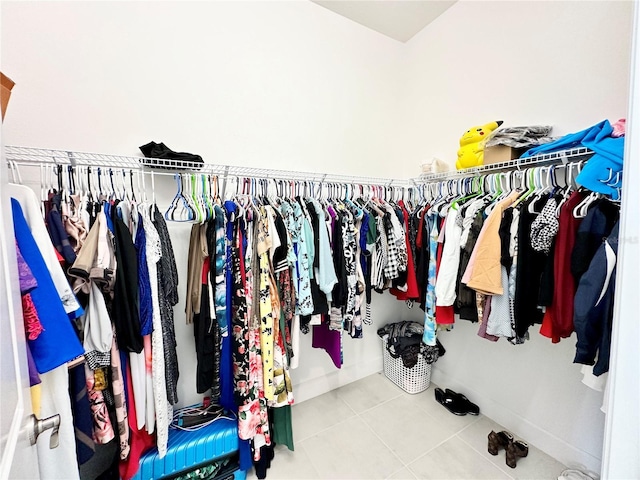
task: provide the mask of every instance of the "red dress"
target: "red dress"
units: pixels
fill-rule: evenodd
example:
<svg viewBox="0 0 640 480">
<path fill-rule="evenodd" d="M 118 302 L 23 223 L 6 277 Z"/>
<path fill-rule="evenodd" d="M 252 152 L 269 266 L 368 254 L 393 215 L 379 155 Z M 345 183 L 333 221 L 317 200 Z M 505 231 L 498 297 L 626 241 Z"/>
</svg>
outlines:
<svg viewBox="0 0 640 480">
<path fill-rule="evenodd" d="M 552 305 L 547 308 L 540 331 L 542 335 L 552 339 L 552 343 L 558 343 L 560 339 L 569 337 L 573 331 L 574 299 L 577 287 L 575 280 L 571 272 L 571 256 L 575 243 L 577 231 L 582 219 L 574 217 L 573 210 L 587 195 L 583 192 L 574 192 L 560 208 L 559 221 L 559 229 L 555 240 L 554 275 L 554 288 Z"/>
</svg>

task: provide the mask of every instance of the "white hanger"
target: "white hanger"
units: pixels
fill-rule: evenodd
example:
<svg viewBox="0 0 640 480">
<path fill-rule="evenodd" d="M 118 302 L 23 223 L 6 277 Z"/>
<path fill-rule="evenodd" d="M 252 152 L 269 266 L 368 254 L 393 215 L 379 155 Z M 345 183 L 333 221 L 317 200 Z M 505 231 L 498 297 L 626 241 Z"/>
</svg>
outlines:
<svg viewBox="0 0 640 480">
<path fill-rule="evenodd" d="M 592 191 L 588 196 L 583 199 L 573 210 L 573 214 L 575 218 L 584 218 L 588 211 L 590 206 L 593 202 L 599 198 L 598 194 Z"/>
</svg>

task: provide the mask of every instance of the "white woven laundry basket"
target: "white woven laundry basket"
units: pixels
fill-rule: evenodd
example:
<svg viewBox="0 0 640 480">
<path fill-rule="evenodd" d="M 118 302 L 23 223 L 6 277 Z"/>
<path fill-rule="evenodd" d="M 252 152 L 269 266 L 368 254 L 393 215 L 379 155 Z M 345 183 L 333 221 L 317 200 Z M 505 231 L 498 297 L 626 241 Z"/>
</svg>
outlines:
<svg viewBox="0 0 640 480">
<path fill-rule="evenodd" d="M 401 357 L 394 359 L 389 353 L 386 347 L 387 345 L 388 335 L 382 336 L 383 358 L 383 364 L 385 376 L 398 386 L 408 393 L 415 394 L 425 391 L 430 386 L 431 364 L 427 363 L 423 355 L 418 355 L 418 361 L 414 367 L 410 369 L 404 366 Z"/>
</svg>

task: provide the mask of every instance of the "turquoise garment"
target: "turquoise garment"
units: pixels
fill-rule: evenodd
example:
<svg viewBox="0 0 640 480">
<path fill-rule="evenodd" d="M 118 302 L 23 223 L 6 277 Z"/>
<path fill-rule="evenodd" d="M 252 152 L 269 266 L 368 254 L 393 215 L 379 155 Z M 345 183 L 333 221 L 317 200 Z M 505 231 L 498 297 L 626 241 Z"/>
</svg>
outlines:
<svg viewBox="0 0 640 480">
<path fill-rule="evenodd" d="M 439 234 L 437 227 L 437 215 L 431 215 L 428 217 L 429 233 L 429 258 L 428 281 L 426 292 L 423 340 L 424 344 L 432 346 L 436 345 L 436 327 L 435 316 L 436 300 L 435 295 L 437 242 Z"/>
<path fill-rule="evenodd" d="M 288 248 L 288 255 L 287 259 L 292 267 L 292 276 L 296 299 L 299 297 L 299 267 L 297 253 L 298 234 L 296 230 L 296 223 L 292 206 L 285 200 L 280 207 L 280 211 L 287 230 L 290 234 L 291 248 Z M 296 305 L 296 313 L 299 313 L 297 303 Z"/>
<path fill-rule="evenodd" d="M 325 213 L 321 205 L 316 199 L 312 199 L 311 202 L 316 211 L 319 219 L 319 252 L 315 252 L 319 259 L 319 266 L 316 273 L 316 278 L 319 288 L 326 296 L 328 301 L 332 301 L 331 293 L 337 281 L 331 248 L 329 241 L 329 237 L 325 219 Z"/>
<path fill-rule="evenodd" d="M 312 266 L 309 262 L 309 244 L 306 233 L 304 232 L 305 224 L 305 219 L 301 207 L 296 201 L 291 202 L 292 214 L 292 220 L 288 220 L 294 225 L 290 232 L 297 260 L 297 278 L 293 285 L 297 284 L 296 295 L 296 314 L 305 315 L 311 315 L 313 312 L 313 303 L 311 294 L 310 277 L 310 270 Z"/>
<path fill-rule="evenodd" d="M 624 150 L 624 137 L 612 137 L 613 129 L 607 119 L 582 131 L 566 135 L 553 142 L 534 147 L 523 154 L 522 158 L 585 146 L 596 153 L 587 162 L 576 179 L 578 183 L 592 191 L 609 195 L 614 199 L 618 199 L 622 182 L 622 173 Z"/>
</svg>

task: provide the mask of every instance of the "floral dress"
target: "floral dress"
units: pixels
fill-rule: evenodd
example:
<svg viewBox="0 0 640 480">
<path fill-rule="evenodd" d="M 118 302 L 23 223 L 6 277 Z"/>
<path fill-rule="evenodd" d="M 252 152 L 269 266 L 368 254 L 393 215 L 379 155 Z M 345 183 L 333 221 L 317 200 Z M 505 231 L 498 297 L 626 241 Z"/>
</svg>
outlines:
<svg viewBox="0 0 640 480">
<path fill-rule="evenodd" d="M 247 365 L 246 380 L 242 374 L 234 380 L 236 389 L 235 395 L 236 401 L 243 401 L 239 405 L 238 424 L 239 438 L 253 441 L 255 460 L 259 459 L 260 446 L 271 445 L 267 408 L 267 403 L 264 395 L 263 380 L 263 368 L 260 335 L 260 319 L 256 321 L 259 310 L 255 311 L 254 292 L 254 284 L 256 280 L 254 274 L 257 270 L 255 241 L 257 237 L 254 231 L 259 225 L 259 219 L 248 217 L 246 228 L 246 250 L 243 262 L 238 264 L 239 274 L 234 272 L 234 278 L 240 282 L 238 286 L 243 287 L 245 302 L 245 309 L 244 313 L 237 300 L 238 310 L 234 310 L 233 337 L 239 339 L 234 345 L 235 354 L 244 369 Z M 246 360 L 240 360 L 242 349 L 246 349 Z M 242 293 L 234 284 L 234 291 L 238 296 Z M 239 318 L 246 318 L 246 323 L 242 326 Z M 243 263 L 245 268 L 243 277 L 242 272 Z M 237 245 L 241 246 L 243 242 L 239 241 Z M 234 378 L 236 365 L 234 361 Z"/>
<path fill-rule="evenodd" d="M 429 236 L 429 258 L 428 281 L 426 292 L 423 340 L 423 344 L 432 346 L 436 345 L 436 333 L 435 310 L 436 303 L 435 294 L 436 268 L 436 260 L 438 233 L 437 224 L 437 216 L 430 216 L 427 224 L 430 225 Z"/>
</svg>

